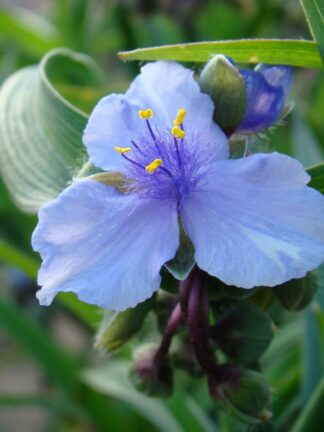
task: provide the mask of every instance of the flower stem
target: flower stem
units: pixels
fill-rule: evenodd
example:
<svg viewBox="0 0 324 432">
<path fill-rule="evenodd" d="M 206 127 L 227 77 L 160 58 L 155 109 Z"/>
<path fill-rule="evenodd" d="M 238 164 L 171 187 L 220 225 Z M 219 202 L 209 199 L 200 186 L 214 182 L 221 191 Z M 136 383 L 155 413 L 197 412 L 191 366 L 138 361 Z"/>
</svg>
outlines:
<svg viewBox="0 0 324 432">
<path fill-rule="evenodd" d="M 180 305 L 180 303 L 177 303 L 171 314 L 165 329 L 160 346 L 156 354 L 155 358 L 155 362 L 158 363 L 165 358 L 168 354 L 169 349 L 174 335 L 177 329 L 181 323 L 183 317 Z"/>
</svg>

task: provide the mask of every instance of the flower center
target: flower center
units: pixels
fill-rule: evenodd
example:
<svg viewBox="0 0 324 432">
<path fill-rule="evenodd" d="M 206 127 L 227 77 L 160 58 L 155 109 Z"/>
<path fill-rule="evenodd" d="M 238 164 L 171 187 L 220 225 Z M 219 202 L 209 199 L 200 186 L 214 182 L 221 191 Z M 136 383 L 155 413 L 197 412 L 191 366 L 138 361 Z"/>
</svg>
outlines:
<svg viewBox="0 0 324 432">
<path fill-rule="evenodd" d="M 193 149 L 196 146 L 190 146 L 185 130 L 184 123 L 186 112 L 185 108 L 180 108 L 171 128 L 169 129 L 153 127 L 150 120 L 154 117 L 152 109 L 147 109 L 138 111 L 139 118 L 146 122 L 146 133 L 145 133 L 131 141 L 132 146 L 126 147 L 115 147 L 115 149 L 122 157 L 128 161 L 127 171 L 126 175 L 133 180 L 132 185 L 134 190 L 142 196 L 147 197 L 161 199 L 175 198 L 179 203 L 184 195 L 189 193 L 197 182 L 198 178 L 199 158 L 197 158 Z"/>
</svg>

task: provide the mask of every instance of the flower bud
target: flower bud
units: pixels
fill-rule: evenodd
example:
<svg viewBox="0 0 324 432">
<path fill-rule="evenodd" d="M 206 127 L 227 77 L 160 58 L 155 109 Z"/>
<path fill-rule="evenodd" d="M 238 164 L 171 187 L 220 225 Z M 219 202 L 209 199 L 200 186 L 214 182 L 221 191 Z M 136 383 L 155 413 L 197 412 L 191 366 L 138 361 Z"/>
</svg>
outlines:
<svg viewBox="0 0 324 432">
<path fill-rule="evenodd" d="M 189 340 L 180 340 L 177 345 L 172 354 L 172 361 L 175 367 L 179 369 L 183 370 L 188 373 L 192 377 L 200 377 L 204 374 L 203 371 L 199 365 L 193 350 L 192 346 L 189 342 Z"/>
<path fill-rule="evenodd" d="M 172 395 L 173 387 L 173 372 L 167 357 L 160 358 L 158 355 L 158 348 L 154 345 L 149 344 L 141 347 L 134 352 L 134 362 L 130 370 L 130 377 L 132 382 L 137 389 L 138 390 L 150 396 L 163 397 L 168 397 Z"/>
<path fill-rule="evenodd" d="M 279 286 L 275 287 L 274 291 L 281 304 L 285 308 L 290 311 L 298 311 L 303 309 L 310 304 L 318 287 L 318 279 L 315 273 L 309 271 L 304 278 L 298 279 L 293 279 Z"/>
<path fill-rule="evenodd" d="M 241 364 L 250 365 L 259 359 L 270 343 L 273 336 L 273 324 L 267 315 L 260 309 L 252 303 L 240 302 L 226 312 L 222 318 L 218 322 L 212 331 L 212 335 L 215 341 L 225 354 L 235 362 Z"/>
<path fill-rule="evenodd" d="M 199 84 L 202 91 L 210 96 L 213 101 L 215 106 L 214 119 L 217 124 L 229 135 L 238 127 L 245 114 L 246 104 L 246 93 L 245 82 L 238 69 L 223 55 L 216 55 L 205 66 L 200 75 Z"/>
<path fill-rule="evenodd" d="M 271 414 L 267 409 L 270 399 L 270 391 L 269 386 L 263 376 L 259 373 L 251 370 L 243 369 L 238 369 L 238 373 L 234 380 L 224 382 L 219 384 L 211 378 L 209 381 L 209 388 L 211 396 L 217 401 L 222 408 L 242 421 L 249 424 L 258 424 L 270 420 Z"/>
<path fill-rule="evenodd" d="M 96 336 L 95 344 L 95 348 L 102 349 L 110 353 L 118 349 L 140 330 L 149 311 L 153 308 L 155 297 L 154 296 L 133 308 L 130 308 L 122 312 L 107 315 L 102 322 Z"/>
</svg>

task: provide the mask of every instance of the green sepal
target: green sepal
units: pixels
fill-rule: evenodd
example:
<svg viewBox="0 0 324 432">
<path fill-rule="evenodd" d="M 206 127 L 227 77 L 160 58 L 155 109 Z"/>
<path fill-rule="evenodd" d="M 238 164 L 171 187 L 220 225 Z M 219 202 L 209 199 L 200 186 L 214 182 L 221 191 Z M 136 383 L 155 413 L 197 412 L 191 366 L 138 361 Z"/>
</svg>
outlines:
<svg viewBox="0 0 324 432">
<path fill-rule="evenodd" d="M 272 340 L 274 332 L 274 326 L 268 315 L 255 305 L 247 302 L 240 302 L 228 310 L 217 323 L 213 331 L 215 341 L 224 353 L 232 360 L 236 363 L 246 365 L 250 365 L 257 361 L 267 348 Z"/>
<path fill-rule="evenodd" d="M 252 289 L 245 289 L 230 285 L 227 285 L 220 280 L 214 277 L 210 276 L 208 280 L 208 286 L 210 299 L 216 301 L 221 301 L 227 299 L 240 300 L 248 298 L 255 294 L 259 290 L 259 286 Z"/>
<path fill-rule="evenodd" d="M 175 278 L 179 280 L 185 280 L 188 276 L 195 264 L 194 255 L 194 248 L 192 242 L 186 234 L 183 227 L 181 221 L 179 221 L 180 231 L 180 241 L 178 250 L 175 257 L 171 260 L 166 263 L 165 262 L 165 266 L 172 275 Z"/>
<path fill-rule="evenodd" d="M 215 55 L 206 65 L 202 71 L 199 80 L 199 84 L 202 91 L 210 96 L 213 101 L 215 106 L 214 117 L 215 122 L 228 134 L 232 134 L 242 121 L 246 108 L 246 88 L 244 79 L 237 68 L 223 55 Z"/>
<path fill-rule="evenodd" d="M 274 288 L 274 292 L 283 307 L 290 311 L 298 311 L 303 309 L 310 304 L 317 290 L 318 286 L 318 280 L 317 275 L 313 272 L 308 272 L 304 278 L 298 279 L 293 279 L 285 283 Z"/>
<path fill-rule="evenodd" d="M 247 151 L 248 145 L 248 139 L 246 136 L 240 135 L 233 135 L 229 141 L 230 153 L 230 157 L 233 159 L 241 158 L 245 156 Z"/>
<path fill-rule="evenodd" d="M 111 314 L 111 312 L 106 315 L 101 324 L 97 333 L 95 341 L 95 346 L 97 349 L 101 349 L 109 353 L 113 352 L 120 348 L 140 330 L 146 317 L 153 307 L 155 300 L 155 296 L 153 296 L 144 302 L 140 303 L 135 308 L 130 308 L 124 311 Z"/>
<path fill-rule="evenodd" d="M 213 396 L 223 409 L 243 422 L 250 424 L 261 424 L 270 420 L 272 416 L 270 412 L 266 409 L 270 401 L 270 389 L 267 382 L 261 373 L 252 370 L 244 369 L 239 369 L 239 375 L 237 380 L 226 382 L 218 386 L 216 393 Z"/>
</svg>

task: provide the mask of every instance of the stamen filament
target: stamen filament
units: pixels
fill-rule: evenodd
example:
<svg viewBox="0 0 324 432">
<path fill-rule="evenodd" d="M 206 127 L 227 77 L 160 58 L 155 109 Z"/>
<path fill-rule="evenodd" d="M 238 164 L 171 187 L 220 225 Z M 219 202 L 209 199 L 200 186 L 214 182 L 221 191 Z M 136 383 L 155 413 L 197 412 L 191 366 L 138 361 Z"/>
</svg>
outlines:
<svg viewBox="0 0 324 432">
<path fill-rule="evenodd" d="M 156 138 L 151 126 L 149 121 L 147 120 L 146 119 L 146 123 L 149 130 L 151 136 L 154 142 L 156 141 Z"/>
<path fill-rule="evenodd" d="M 130 162 L 135 165 L 141 167 L 139 168 L 145 169 L 145 166 L 130 158 L 123 153 L 120 155 Z"/>
<path fill-rule="evenodd" d="M 136 150 L 140 151 L 142 154 L 142 151 L 137 143 L 133 140 L 131 140 L 132 145 L 136 148 Z"/>
<path fill-rule="evenodd" d="M 178 142 L 179 141 L 175 138 L 177 137 L 174 137 L 174 141 L 176 149 L 177 156 L 178 162 L 179 167 L 181 167 L 182 163 L 181 162 L 180 152 Z"/>
</svg>

